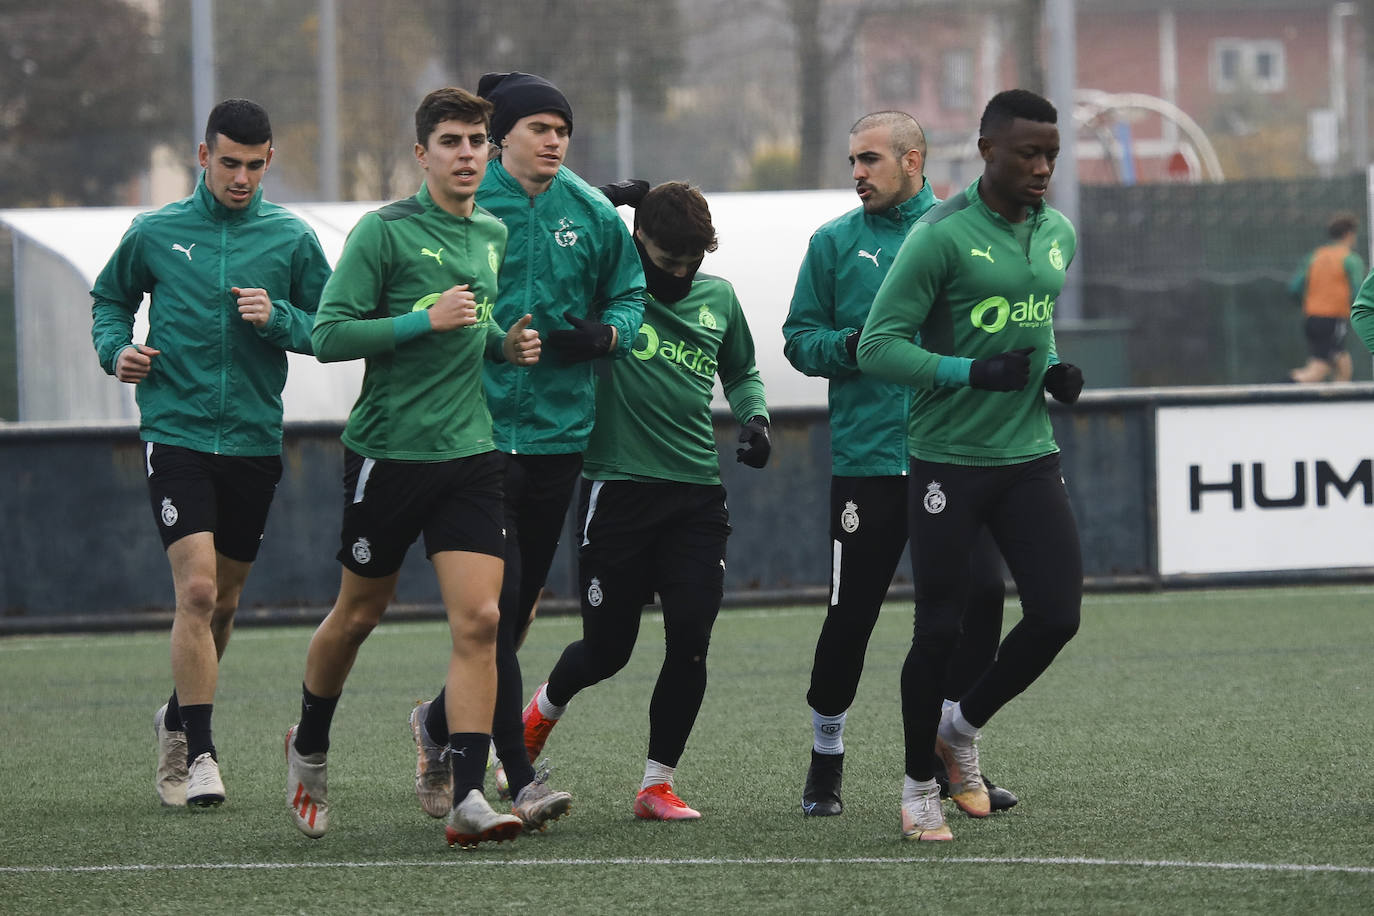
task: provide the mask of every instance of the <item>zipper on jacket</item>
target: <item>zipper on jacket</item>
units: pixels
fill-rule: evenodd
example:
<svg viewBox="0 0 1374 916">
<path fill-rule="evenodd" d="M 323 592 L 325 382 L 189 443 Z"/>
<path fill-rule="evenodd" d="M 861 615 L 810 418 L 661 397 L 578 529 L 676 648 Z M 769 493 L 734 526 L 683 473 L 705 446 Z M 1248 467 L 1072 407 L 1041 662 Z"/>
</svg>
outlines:
<svg viewBox="0 0 1374 916">
<path fill-rule="evenodd" d="M 535 212 L 536 200 L 534 196 L 530 196 L 526 232 L 531 256 L 527 257 L 527 266 L 526 287 L 527 293 L 534 288 L 534 260 L 533 253 L 536 249 L 534 243 L 536 237 L 534 232 L 537 221 Z M 523 385 L 525 373 L 516 371 L 515 375 L 514 398 L 514 414 L 517 419 L 521 415 L 524 396 Z M 518 432 L 521 427 L 520 422 L 511 422 L 510 427 L 510 454 L 520 454 L 517 439 Z M 531 313 L 535 310 L 527 300 L 523 312 Z"/>
<path fill-rule="evenodd" d="M 228 327 L 229 311 L 223 307 L 222 298 L 226 293 L 228 224 L 221 221 L 218 281 L 218 287 L 214 294 L 214 301 L 219 305 L 216 309 L 220 317 L 219 403 L 215 426 L 215 444 L 214 453 L 218 455 L 221 451 L 226 408 L 229 341 Z"/>
</svg>

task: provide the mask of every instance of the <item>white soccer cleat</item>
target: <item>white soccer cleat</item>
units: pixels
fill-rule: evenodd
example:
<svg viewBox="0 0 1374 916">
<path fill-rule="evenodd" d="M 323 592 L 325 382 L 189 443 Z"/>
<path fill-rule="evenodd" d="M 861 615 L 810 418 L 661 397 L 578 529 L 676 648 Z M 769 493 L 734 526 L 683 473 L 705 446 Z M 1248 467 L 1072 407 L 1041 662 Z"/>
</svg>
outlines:
<svg viewBox="0 0 1374 916">
<path fill-rule="evenodd" d="M 523 821 L 525 832 L 535 832 L 542 831 L 546 825 L 567 813 L 571 807 L 572 797 L 569 793 L 552 789 L 546 784 L 549 772 L 547 768 L 536 774 L 535 779 L 520 791 L 513 806 L 513 813 Z"/>
<path fill-rule="evenodd" d="M 435 744 L 426 731 L 424 725 L 432 700 L 414 706 L 410 716 L 410 725 L 417 752 L 417 761 L 415 777 L 415 789 L 422 809 L 430 816 L 436 818 L 445 817 L 451 809 L 453 798 L 452 770 L 445 759 L 446 747 Z"/>
<path fill-rule="evenodd" d="M 163 806 L 181 807 L 186 805 L 188 772 L 186 735 L 184 731 L 172 731 L 165 728 L 166 703 L 155 712 L 154 726 L 158 749 L 158 759 L 154 786 Z"/>
<path fill-rule="evenodd" d="M 902 828 L 902 838 L 906 840 L 929 841 L 949 841 L 954 838 L 944 818 L 941 802 L 939 785 L 935 784 L 931 789 L 918 793 L 917 797 L 910 801 L 903 801 L 901 808 Z"/>
<path fill-rule="evenodd" d="M 287 768 L 286 800 L 291 809 L 293 822 L 300 831 L 311 838 L 318 838 L 324 835 L 328 826 L 326 754 L 322 752 L 308 755 L 300 755 L 293 746 L 297 726 L 293 725 L 286 731 L 285 748 Z"/>
<path fill-rule="evenodd" d="M 479 789 L 472 789 L 460 803 L 450 812 L 444 833 L 449 846 L 456 845 L 466 849 L 474 848 L 481 843 L 490 841 L 501 842 L 514 839 L 523 829 L 523 820 L 512 814 L 500 814 L 493 810 Z"/>
<path fill-rule="evenodd" d="M 189 806 L 208 807 L 220 805 L 225 799 L 225 789 L 222 781 L 218 764 L 214 756 L 209 752 L 204 752 L 189 764 L 188 769 L 185 804 Z"/>
<path fill-rule="evenodd" d="M 937 735 L 934 752 L 944 764 L 948 775 L 948 796 L 970 817 L 987 817 L 991 812 L 990 800 L 986 784 L 981 776 L 976 738 L 965 744 L 949 742 Z"/>
</svg>

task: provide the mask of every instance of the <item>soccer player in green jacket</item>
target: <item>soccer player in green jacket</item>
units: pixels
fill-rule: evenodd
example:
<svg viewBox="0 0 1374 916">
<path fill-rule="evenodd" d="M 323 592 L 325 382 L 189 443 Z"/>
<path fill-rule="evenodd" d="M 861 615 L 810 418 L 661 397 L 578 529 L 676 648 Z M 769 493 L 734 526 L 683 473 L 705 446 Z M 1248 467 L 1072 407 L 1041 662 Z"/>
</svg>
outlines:
<svg viewBox="0 0 1374 916">
<path fill-rule="evenodd" d="M 1076 231 L 1066 218 L 1044 202 L 1060 145 L 1056 110 L 1047 100 L 1024 89 L 994 95 L 982 115 L 978 148 L 986 168 L 965 191 L 929 210 L 911 231 L 880 288 L 857 349 L 861 370 L 917 390 L 908 425 L 910 464 L 909 535 L 916 594 L 915 634 L 902 671 L 905 771 L 901 810 L 903 838 L 946 841 L 953 837 L 943 815 L 931 751 L 939 754 L 948 771 L 950 797 L 970 816 L 983 817 L 991 811 L 974 741 L 993 714 L 1034 682 L 1078 629 L 1082 589 L 1082 564 L 1077 529 L 1064 484 L 1042 387 L 1061 402 L 1073 403 L 1082 389 L 1082 372 L 1057 358 L 1052 325 L 1055 302 L 1076 249 Z M 949 659 L 958 641 L 968 585 L 968 557 L 981 527 L 989 528 L 1015 580 L 1024 615 L 999 646 L 996 660 L 953 706 L 942 709 Z"/>
<path fill-rule="evenodd" d="M 525 742 L 532 758 L 537 755 L 576 693 L 613 675 L 627 664 L 635 644 L 643 608 L 659 594 L 665 630 L 665 656 L 649 705 L 649 741 L 643 781 L 632 808 L 636 818 L 656 820 L 696 819 L 701 815 L 674 792 L 674 775 L 706 691 L 708 640 L 722 600 L 729 522 L 710 409 L 714 381 L 718 376 L 733 413 L 742 425 L 736 460 L 760 469 L 769 457 L 768 415 L 763 384 L 755 365 L 753 339 L 731 284 L 697 271 L 706 252 L 717 247 L 707 202 L 698 190 L 682 182 L 667 182 L 648 192 L 636 210 L 634 235 L 647 280 L 648 298 L 643 324 L 633 342 L 632 358 L 613 364 L 597 388 L 597 419 L 585 455 L 578 527 L 583 638 L 567 646 L 549 676 L 525 708 Z"/>
<path fill-rule="evenodd" d="M 527 629 L 562 535 L 595 415 L 594 387 L 597 367 L 628 358 L 644 312 L 644 276 L 627 228 L 609 200 L 563 164 L 573 133 L 573 114 L 566 96 L 544 77 L 517 72 L 484 74 L 477 93 L 493 103 L 491 140 L 499 152 L 478 189 L 477 203 L 504 222 L 510 233 L 494 315 L 502 323 L 530 313 L 546 344 L 545 358 L 529 371 L 495 363 L 483 375 L 496 446 L 505 462 L 505 523 L 507 534 L 497 659 L 499 685 L 493 731 L 495 750 L 505 768 L 495 774 L 499 793 L 516 798 L 536 777 L 523 745 L 521 714 L 524 690 L 516 650 Z M 418 767 L 427 773 L 415 783 L 420 805 L 430 816 L 442 816 L 450 790 L 441 782 L 445 700 L 443 692 L 410 713 Z"/>
<path fill-rule="evenodd" d="M 814 742 L 800 804 L 806 816 L 841 815 L 845 722 L 863 670 L 866 649 L 889 586 L 907 544 L 907 420 L 914 393 L 910 387 L 860 373 L 854 354 L 874 296 L 907 234 L 918 218 L 938 202 L 924 175 L 926 141 L 919 123 L 905 112 L 883 111 L 864 116 L 850 129 L 849 158 L 861 206 L 824 224 L 813 234 L 801 265 L 784 330 L 786 357 L 800 372 L 829 379 L 829 413 L 833 474 L 830 487 L 831 591 L 826 617 L 816 644 L 807 701 L 811 708 Z M 985 531 L 978 536 L 970 565 L 969 607 L 957 656 L 951 660 L 948 701 L 952 704 L 991 662 L 1000 639 L 1005 590 L 997 548 Z M 987 782 L 993 811 L 1016 805 L 1015 794 Z"/>
<path fill-rule="evenodd" d="M 446 830 L 448 844 L 468 846 L 511 838 L 527 823 L 548 820 L 566 810 L 568 795 L 547 790 L 523 799 L 520 815 L 494 813 L 481 793 L 496 689 L 495 644 L 505 539 L 501 509 L 503 465 L 480 381 L 484 359 L 528 367 L 539 359 L 540 341 L 526 314 L 503 332 L 492 313 L 507 235 L 503 224 L 474 203 L 486 166 L 490 105 L 466 90 L 446 88 L 428 94 L 417 109 L 415 155 L 425 175 L 418 193 L 365 215 L 352 230 L 322 299 L 312 337 L 319 360 L 366 359 L 362 387 L 344 430 L 344 506 L 339 559 L 343 567 L 339 597 L 311 640 L 306 660 L 300 720 L 286 731 L 287 799 L 295 825 L 309 837 L 322 837 L 328 826 L 326 756 L 333 713 L 359 648 L 393 599 L 404 555 L 420 534 L 436 572 L 453 642 L 446 681 L 453 792 Z"/>
<path fill-rule="evenodd" d="M 281 468 L 283 391 L 288 369 L 286 351 L 310 354 L 312 317 L 331 269 L 312 228 L 289 211 L 265 200 L 260 185 L 273 157 L 271 125 L 266 110 L 248 99 L 228 99 L 212 108 L 197 155 L 203 172 L 191 196 L 136 218 L 92 288 L 93 342 L 104 371 L 135 388 L 152 510 L 171 568 L 176 602 L 170 640 L 174 692 L 153 718 L 159 757 L 154 785 L 163 805 L 219 805 L 226 797 L 211 729 L 219 661 L 227 648 L 240 595 L 259 549 Z M 134 319 L 146 292 L 151 297 L 146 343 L 133 341 Z"/>
</svg>

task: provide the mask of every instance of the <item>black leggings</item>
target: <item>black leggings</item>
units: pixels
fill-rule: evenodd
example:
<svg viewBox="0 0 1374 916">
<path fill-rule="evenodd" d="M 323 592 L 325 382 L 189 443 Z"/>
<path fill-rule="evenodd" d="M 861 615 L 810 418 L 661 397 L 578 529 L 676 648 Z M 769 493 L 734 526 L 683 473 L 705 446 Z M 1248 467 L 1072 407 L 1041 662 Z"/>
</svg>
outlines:
<svg viewBox="0 0 1374 916">
<path fill-rule="evenodd" d="M 579 691 L 614 675 L 628 663 L 635 645 L 643 608 L 659 595 L 664 620 L 665 656 L 650 703 L 648 758 L 676 768 L 698 715 L 707 684 L 706 660 L 712 628 L 722 600 L 726 540 L 730 532 L 723 487 L 662 482 L 586 481 L 583 486 L 579 516 L 583 637 L 567 646 L 548 678 L 547 697 L 554 705 L 566 705 Z"/>
<path fill-rule="evenodd" d="M 1060 471 L 1057 453 L 1017 465 L 998 467 L 966 467 L 913 460 L 909 508 L 910 549 L 916 586 L 914 638 L 901 673 L 907 775 L 919 780 L 933 778 L 932 752 L 948 677 L 948 661 L 959 638 L 969 584 L 966 562 L 981 527 L 989 529 L 1016 583 L 1023 617 L 1001 643 L 993 662 L 963 695 L 960 705 L 968 722 L 980 728 L 1006 703 L 1024 691 L 1043 672 L 1079 628 L 1082 591 L 1082 561 L 1076 524 Z"/>
<path fill-rule="evenodd" d="M 807 699 L 809 706 L 827 717 L 845 712 L 852 704 L 863 671 L 866 649 L 898 563 L 906 549 L 908 524 L 907 476 L 832 477 L 830 493 L 830 526 L 832 565 L 831 594 L 827 612 L 816 647 Z M 1000 555 L 988 531 L 981 530 L 967 565 L 970 585 L 961 636 L 947 673 L 946 696 L 958 700 L 993 661 L 1000 640 L 1005 592 Z"/>
</svg>

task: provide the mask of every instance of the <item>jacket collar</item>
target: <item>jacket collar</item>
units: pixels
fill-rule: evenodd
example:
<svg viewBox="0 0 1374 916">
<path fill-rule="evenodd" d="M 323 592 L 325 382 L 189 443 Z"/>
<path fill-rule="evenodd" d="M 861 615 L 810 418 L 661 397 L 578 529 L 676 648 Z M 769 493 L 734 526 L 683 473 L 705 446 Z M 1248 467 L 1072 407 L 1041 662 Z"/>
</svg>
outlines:
<svg viewBox="0 0 1374 916">
<path fill-rule="evenodd" d="M 933 190 L 929 182 L 925 181 L 919 192 L 910 198 L 877 215 L 898 224 L 907 225 L 912 223 L 927 211 L 936 202 Z"/>
<path fill-rule="evenodd" d="M 530 195 L 523 185 L 505 168 L 503 162 L 498 158 L 490 161 L 487 166 L 488 177 L 495 182 L 505 192 L 524 197 L 528 199 Z M 561 166 L 546 190 L 536 197 L 542 197 L 550 190 L 562 182 L 565 167 Z"/>
<path fill-rule="evenodd" d="M 1005 225 L 1010 229 L 1011 223 L 1001 214 L 993 210 L 983 200 L 978 190 L 981 180 L 981 176 L 972 181 L 965 191 L 966 196 L 970 203 L 977 207 L 990 219 Z M 1034 206 L 1027 208 L 1028 212 L 1027 220 L 1034 226 L 1039 224 L 1043 219 L 1046 213 L 1046 202 L 1042 200 Z"/>
<path fill-rule="evenodd" d="M 246 207 L 240 210 L 226 207 L 213 195 L 208 187 L 206 174 L 203 170 L 194 193 L 194 205 L 212 220 L 234 222 L 256 214 L 263 197 L 263 188 L 259 186 Z"/>
</svg>

